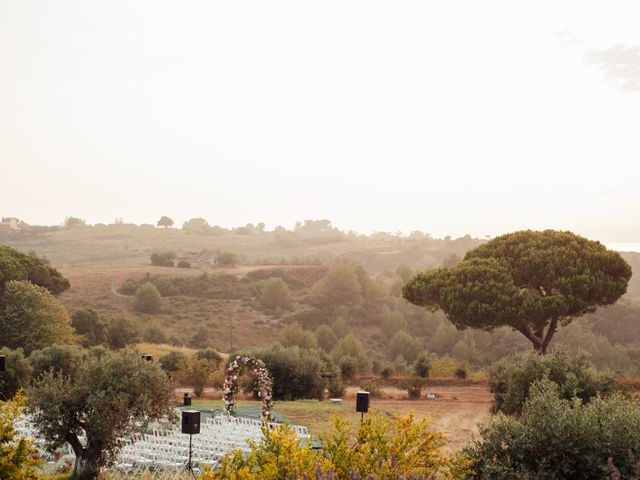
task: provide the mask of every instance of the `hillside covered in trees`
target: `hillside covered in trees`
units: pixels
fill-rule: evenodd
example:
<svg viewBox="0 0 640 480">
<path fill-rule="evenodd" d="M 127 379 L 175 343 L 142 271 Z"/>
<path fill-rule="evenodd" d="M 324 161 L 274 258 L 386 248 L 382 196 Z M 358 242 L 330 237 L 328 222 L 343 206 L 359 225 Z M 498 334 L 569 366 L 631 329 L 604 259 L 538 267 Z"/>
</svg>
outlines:
<svg viewBox="0 0 640 480">
<path fill-rule="evenodd" d="M 18 232 L 3 235 L 0 242 L 49 258 L 71 281 L 71 289 L 59 297 L 74 316 L 91 309 L 104 324 L 117 322 L 129 328 L 129 338 L 199 348 L 211 346 L 223 351 L 266 346 L 277 341 L 286 345 L 317 344 L 338 362 L 353 362 L 355 374 L 406 371 L 422 352 L 474 369 L 482 368 L 508 354 L 528 348 L 526 340 L 506 326 L 489 332 L 478 330 L 457 330 L 441 312 L 432 312 L 407 303 L 401 296 L 402 285 L 416 272 L 458 263 L 467 251 L 483 242 L 470 237 L 435 239 L 422 231 L 409 234 L 376 233 L 368 236 L 338 230 L 327 221 L 305 221 L 289 231 L 281 227 L 267 232 L 262 224 L 229 229 L 211 226 L 202 219 L 191 219 L 179 229 L 121 224 L 88 226 L 76 221 L 64 227 L 24 227 Z M 631 375 L 640 374 L 640 284 L 632 276 L 627 293 L 617 304 L 583 316 L 558 332 L 552 345 L 564 344 L 571 350 L 585 349 L 596 364 Z M 219 268 L 190 269 L 150 266 L 151 255 L 166 252 L 181 253 L 205 250 L 230 252 L 237 263 Z M 635 271 L 640 264 L 640 254 L 622 255 Z"/>
</svg>

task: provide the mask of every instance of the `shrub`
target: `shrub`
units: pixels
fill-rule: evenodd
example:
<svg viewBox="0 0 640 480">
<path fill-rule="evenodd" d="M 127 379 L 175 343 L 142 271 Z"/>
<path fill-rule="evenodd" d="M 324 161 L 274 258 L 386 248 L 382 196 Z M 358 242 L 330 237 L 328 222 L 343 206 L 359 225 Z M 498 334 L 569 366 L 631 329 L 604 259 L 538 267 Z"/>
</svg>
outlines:
<svg viewBox="0 0 640 480">
<path fill-rule="evenodd" d="M 105 320 L 95 311 L 91 309 L 75 311 L 71 318 L 71 324 L 78 334 L 82 336 L 81 343 L 85 346 L 90 346 L 103 344 L 108 341 L 108 326 Z"/>
<path fill-rule="evenodd" d="M 160 266 L 165 266 L 174 267 L 174 261 L 177 256 L 175 252 L 171 251 L 165 251 L 163 252 L 156 252 L 152 253 L 150 258 L 153 265 Z"/>
<path fill-rule="evenodd" d="M 216 250 L 217 256 L 218 264 L 222 266 L 235 266 L 238 262 L 238 256 L 234 253 L 230 252 L 220 249 Z"/>
<path fill-rule="evenodd" d="M 391 353 L 393 359 L 398 355 L 402 355 L 406 360 L 410 364 L 414 362 L 419 353 L 423 348 L 421 342 L 410 335 L 402 330 L 396 333 L 392 338 L 389 346 Z"/>
<path fill-rule="evenodd" d="M 551 381 L 557 384 L 562 398 L 569 399 L 576 396 L 586 403 L 599 394 L 608 394 L 622 389 L 614 373 L 608 371 L 598 372 L 583 354 L 572 356 L 562 349 L 555 352 L 544 357 L 531 352 L 507 357 L 496 363 L 490 370 L 488 381 L 490 390 L 495 396 L 493 408 L 494 412 L 500 411 L 507 414 L 515 414 L 519 413 L 532 385 L 546 376 Z"/>
<path fill-rule="evenodd" d="M 123 295 L 134 295 L 139 285 L 134 279 L 130 278 L 126 280 L 125 280 L 118 290 L 118 294 L 119 293 Z"/>
<path fill-rule="evenodd" d="M 202 394 L 211 377 L 212 368 L 208 360 L 191 358 L 181 363 L 176 374 L 178 381 L 184 385 L 187 385 L 193 388 L 193 391 L 196 397 L 200 397 Z"/>
<path fill-rule="evenodd" d="M 179 368 L 182 362 L 186 361 L 187 357 L 183 353 L 179 351 L 172 351 L 159 358 L 159 364 L 162 369 L 170 373 L 176 372 Z"/>
<path fill-rule="evenodd" d="M 395 373 L 395 368 L 393 364 L 391 363 L 387 363 L 382 369 L 380 373 L 380 375 L 383 379 L 387 379 L 394 375 Z"/>
<path fill-rule="evenodd" d="M 402 383 L 402 387 L 407 390 L 408 398 L 411 399 L 418 399 L 421 397 L 422 391 L 425 385 L 425 381 L 422 377 L 414 376 L 404 380 Z"/>
<path fill-rule="evenodd" d="M 329 352 L 337 342 L 337 338 L 329 326 L 325 325 L 321 325 L 315 332 L 316 341 L 318 346 L 324 350 L 325 352 Z"/>
<path fill-rule="evenodd" d="M 294 430 L 289 425 L 276 429 L 263 429 L 263 441 L 250 443 L 250 450 L 247 454 L 241 450 L 237 450 L 223 457 L 217 470 L 206 472 L 201 480 L 276 480 L 302 478 L 327 479 L 360 479 L 379 480 L 433 478 L 464 479 L 469 472 L 470 461 L 462 454 L 448 456 L 444 449 L 445 439 L 443 434 L 430 430 L 428 420 L 416 421 L 413 415 L 389 417 L 373 410 L 353 432 L 347 422 L 336 416 L 332 427 L 322 439 L 324 449 L 314 450 L 308 442 L 300 443 Z"/>
<path fill-rule="evenodd" d="M 126 315 L 121 315 L 110 322 L 108 326 L 108 342 L 110 347 L 117 349 L 122 348 L 137 343 L 140 337 L 139 329 L 131 318 Z"/>
<path fill-rule="evenodd" d="M 452 358 L 448 355 L 444 355 L 435 358 L 431 360 L 430 376 L 433 378 L 452 377 L 455 376 L 455 371 L 463 365 L 459 360 Z"/>
<path fill-rule="evenodd" d="M 263 361 L 273 378 L 273 393 L 274 399 L 290 400 L 303 399 L 323 399 L 327 380 L 324 373 L 331 373 L 337 370 L 328 356 L 320 350 L 311 350 L 298 347 L 284 347 L 277 345 L 271 348 L 257 351 L 253 354 Z"/>
<path fill-rule="evenodd" d="M 352 355 L 346 355 L 339 360 L 339 366 L 341 374 L 344 379 L 351 380 L 354 378 L 357 371 L 357 364 L 356 360 Z"/>
<path fill-rule="evenodd" d="M 177 289 L 174 285 L 171 279 L 164 277 L 154 279 L 153 283 L 158 290 L 161 296 L 164 297 L 174 296 L 179 293 Z"/>
<path fill-rule="evenodd" d="M 39 350 L 33 351 L 28 358 L 29 363 L 32 369 L 32 376 L 35 380 L 48 370 L 53 370 L 58 374 L 70 376 L 78 369 L 85 358 L 88 350 L 83 350 L 79 345 L 55 345 Z"/>
<path fill-rule="evenodd" d="M 291 305 L 291 301 L 287 284 L 282 279 L 277 277 L 273 277 L 265 280 L 262 282 L 260 290 L 260 302 L 266 307 L 272 309 L 279 307 L 284 310 L 288 309 Z"/>
<path fill-rule="evenodd" d="M 456 378 L 463 380 L 467 378 L 467 372 L 466 368 L 462 367 L 461 367 L 457 369 L 456 368 L 455 374 Z"/>
<path fill-rule="evenodd" d="M 184 260 L 180 260 L 177 264 L 177 267 L 180 268 L 187 268 L 187 269 L 191 268 L 191 264 L 188 262 Z"/>
<path fill-rule="evenodd" d="M 143 337 L 145 342 L 159 344 L 165 344 L 168 340 L 166 335 L 163 329 L 159 325 L 154 323 L 148 327 L 144 333 Z"/>
<path fill-rule="evenodd" d="M 161 300 L 161 296 L 157 288 L 150 282 L 146 282 L 137 289 L 134 298 L 134 309 L 140 312 L 147 313 L 156 313 L 160 309 L 162 301 Z"/>
<path fill-rule="evenodd" d="M 298 346 L 301 348 L 312 349 L 317 348 L 317 345 L 315 337 L 312 333 L 302 328 L 298 322 L 294 322 L 284 328 L 280 333 L 278 340 L 283 347 Z"/>
<path fill-rule="evenodd" d="M 414 363 L 413 367 L 415 375 L 416 375 L 422 378 L 427 378 L 429 375 L 429 371 L 431 364 L 430 357 L 425 353 L 421 353 L 417 358 Z"/>
<path fill-rule="evenodd" d="M 342 361 L 343 357 L 349 356 L 353 358 L 355 362 L 355 370 L 352 374 L 366 375 L 371 372 L 372 364 L 371 360 L 367 354 L 365 353 L 361 343 L 351 334 L 350 334 L 338 341 L 331 351 L 331 356 L 338 364 L 342 365 Z"/>
<path fill-rule="evenodd" d="M 382 388 L 379 385 L 372 381 L 363 382 L 360 386 L 360 389 L 364 391 L 369 391 L 371 398 L 381 398 L 383 394 Z"/>
<path fill-rule="evenodd" d="M 346 387 L 340 378 L 336 377 L 329 380 L 328 387 L 327 387 L 330 398 L 339 398 L 343 397 L 346 392 Z"/>
<path fill-rule="evenodd" d="M 197 351 L 195 356 L 198 360 L 203 359 L 207 361 L 216 369 L 219 367 L 222 361 L 222 358 L 218 352 L 213 348 L 205 348 Z"/>
<path fill-rule="evenodd" d="M 523 405 L 520 417 L 500 415 L 480 427 L 480 437 L 468 451 L 474 461 L 475 478 L 502 480 L 513 479 L 515 471 L 523 479 L 543 478 L 566 479 L 601 479 L 605 477 L 609 457 L 621 473 L 623 478 L 630 478 L 634 471 L 634 462 L 630 460 L 629 452 L 640 452 L 640 403 L 636 400 L 624 399 L 617 393 L 608 398 L 597 397 L 585 404 L 578 398 L 566 399 L 561 386 L 545 377 L 531 385 L 529 395 Z"/>
</svg>

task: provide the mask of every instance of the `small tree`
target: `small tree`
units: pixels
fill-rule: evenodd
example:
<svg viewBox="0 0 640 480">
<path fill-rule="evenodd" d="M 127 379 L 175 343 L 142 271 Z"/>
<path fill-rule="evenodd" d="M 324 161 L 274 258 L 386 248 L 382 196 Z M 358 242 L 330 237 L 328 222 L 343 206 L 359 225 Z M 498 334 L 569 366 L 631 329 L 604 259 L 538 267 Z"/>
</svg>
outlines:
<svg viewBox="0 0 640 480">
<path fill-rule="evenodd" d="M 137 289 L 134 298 L 134 306 L 135 310 L 145 313 L 154 313 L 158 312 L 162 304 L 161 296 L 158 290 L 152 282 L 146 282 Z"/>
<path fill-rule="evenodd" d="M 118 439 L 136 431 L 138 423 L 170 415 L 173 407 L 173 389 L 166 375 L 157 365 L 144 361 L 136 351 L 128 350 L 117 352 L 109 352 L 102 349 L 100 355 L 88 355 L 71 377 L 49 371 L 34 382 L 29 397 L 33 421 L 50 448 L 55 449 L 69 442 L 76 456 L 74 472 L 78 478 L 95 479 L 102 468 L 113 463 L 121 445 Z M 80 431 L 86 435 L 86 443 L 81 442 L 79 437 Z"/>
<path fill-rule="evenodd" d="M 210 347 L 206 348 L 200 350 L 196 352 L 196 358 L 200 360 L 202 359 L 208 361 L 212 368 L 217 369 L 220 365 L 222 361 L 222 357 L 221 356 L 216 349 Z"/>
<path fill-rule="evenodd" d="M 291 306 L 291 301 L 287 284 L 280 277 L 272 277 L 262 282 L 260 293 L 260 301 L 265 307 L 273 309 L 279 307 L 286 310 Z"/>
<path fill-rule="evenodd" d="M 546 230 L 542 232 L 522 231 L 500 236 L 468 252 L 462 261 L 454 267 L 431 270 L 414 276 L 403 288 L 403 297 L 412 303 L 434 309 L 441 308 L 453 324 L 460 329 L 473 328 L 488 330 L 507 325 L 518 331 L 531 342 L 535 351 L 544 355 L 558 327 L 569 323 L 575 318 L 595 310 L 597 306 L 613 304 L 625 293 L 632 269 L 617 252 L 611 251 L 598 242 L 588 240 L 570 232 Z"/>
<path fill-rule="evenodd" d="M 313 349 L 318 347 L 314 336 L 312 332 L 303 329 L 299 323 L 293 322 L 285 327 L 280 333 L 278 339 L 279 343 L 285 347 L 296 346 L 307 349 Z"/>
<path fill-rule="evenodd" d="M 159 364 L 166 372 L 172 373 L 178 371 L 182 362 L 186 361 L 187 357 L 182 352 L 178 351 L 172 351 L 159 358 Z"/>
<path fill-rule="evenodd" d="M 108 340 L 109 346 L 113 348 L 118 349 L 137 343 L 140 338 L 140 333 L 138 328 L 132 319 L 127 315 L 124 314 L 117 317 L 110 322 Z"/>
<path fill-rule="evenodd" d="M 170 218 L 166 216 L 162 216 L 157 222 L 157 226 L 165 228 L 169 228 L 173 226 L 174 225 L 174 221 Z"/>
<path fill-rule="evenodd" d="M 402 355 L 408 363 L 413 363 L 421 350 L 424 348 L 420 341 L 411 336 L 407 332 L 400 330 L 392 338 L 390 344 L 390 349 L 392 357 L 394 358 L 398 355 Z"/>
<path fill-rule="evenodd" d="M 416 359 L 413 366 L 414 368 L 414 372 L 418 377 L 425 378 L 429 377 L 429 372 L 431 365 L 431 361 L 429 355 L 425 353 L 421 353 Z"/>
<path fill-rule="evenodd" d="M 183 384 L 192 387 L 196 397 L 200 397 L 204 391 L 204 389 L 211 379 L 212 367 L 209 361 L 205 359 L 199 359 L 191 358 L 181 364 L 177 372 L 177 379 Z"/>
<path fill-rule="evenodd" d="M 315 333 L 317 345 L 321 348 L 326 352 L 328 352 L 331 350 L 338 340 L 336 336 L 330 327 L 326 325 L 322 325 L 317 328 Z"/>
<path fill-rule="evenodd" d="M 172 251 L 161 251 L 159 252 L 153 252 L 150 257 L 152 265 L 159 266 L 163 266 L 174 267 L 174 261 L 178 255 Z"/>
<path fill-rule="evenodd" d="M 108 339 L 109 330 L 107 322 L 94 310 L 90 309 L 75 311 L 71 317 L 71 323 L 76 332 L 82 336 L 81 342 L 85 346 L 92 346 L 107 343 Z"/>
</svg>

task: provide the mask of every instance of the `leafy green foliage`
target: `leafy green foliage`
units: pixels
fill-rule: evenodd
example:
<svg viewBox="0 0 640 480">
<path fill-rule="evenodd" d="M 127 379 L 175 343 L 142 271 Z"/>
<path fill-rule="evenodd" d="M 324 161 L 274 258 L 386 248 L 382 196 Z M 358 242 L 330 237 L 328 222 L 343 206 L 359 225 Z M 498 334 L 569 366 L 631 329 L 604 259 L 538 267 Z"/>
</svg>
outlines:
<svg viewBox="0 0 640 480">
<path fill-rule="evenodd" d="M 404 331 L 398 331 L 392 338 L 390 344 L 390 352 L 392 356 L 403 355 L 407 362 L 412 363 L 414 362 L 418 355 L 424 348 L 422 343 Z"/>
<path fill-rule="evenodd" d="M 147 282 L 138 287 L 134 296 L 134 306 L 135 310 L 145 313 L 153 313 L 158 312 L 162 304 L 162 301 L 160 293 L 153 283 Z"/>
<path fill-rule="evenodd" d="M 604 478 L 607 471 L 607 462 L 610 457 L 625 478 L 631 478 L 635 465 L 630 459 L 629 451 L 635 454 L 640 451 L 640 403 L 636 400 L 626 399 L 616 395 L 609 398 L 596 397 L 585 405 L 579 398 L 567 399 L 556 383 L 544 377 L 532 385 L 529 397 L 525 402 L 520 417 L 497 416 L 480 428 L 480 439 L 473 444 L 468 452 L 474 460 L 475 478 L 497 480 L 554 478 L 595 480 Z"/>
<path fill-rule="evenodd" d="M 323 399 L 325 389 L 327 385 L 327 376 L 336 374 L 336 368 L 326 354 L 319 350 L 304 349 L 296 346 L 290 347 L 284 347 L 277 345 L 269 349 L 265 349 L 254 352 L 255 356 L 264 362 L 273 379 L 273 396 L 275 400 L 318 399 Z"/>
<path fill-rule="evenodd" d="M 326 325 L 322 325 L 316 329 L 315 334 L 317 345 L 326 352 L 330 351 L 338 340 L 336 335 L 335 335 L 330 327 Z"/>
<path fill-rule="evenodd" d="M 190 358 L 179 364 L 178 372 L 176 372 L 176 377 L 182 385 L 187 385 L 193 388 L 193 391 L 196 397 L 200 397 L 211 378 L 211 375 L 214 369 L 209 361 L 204 358 L 199 359 L 195 358 Z"/>
<path fill-rule="evenodd" d="M 421 398 L 422 391 L 426 383 L 425 379 L 421 377 L 417 376 L 411 376 L 403 380 L 401 384 L 403 388 L 407 390 L 408 398 L 414 400 Z"/>
<path fill-rule="evenodd" d="M 567 324 L 574 318 L 594 310 L 597 306 L 612 304 L 625 293 L 632 269 L 618 253 L 608 250 L 598 242 L 591 241 L 569 232 L 546 230 L 542 232 L 522 231 L 500 236 L 468 252 L 462 262 L 451 268 L 442 268 L 415 275 L 403 288 L 403 297 L 412 303 L 430 308 L 441 308 L 451 322 L 459 328 L 493 329 L 499 326 L 508 325 L 522 333 L 533 345 L 536 350 L 544 354 L 558 326 Z"/>
<path fill-rule="evenodd" d="M 29 400 L 33 421 L 50 447 L 57 448 L 68 442 L 76 454 L 75 472 L 79 477 L 94 478 L 99 469 L 112 463 L 121 445 L 118 439 L 133 432 L 138 422 L 170 415 L 173 407 L 173 389 L 165 373 L 156 364 L 142 360 L 138 352 L 130 350 L 111 352 L 98 348 L 85 357 L 70 377 L 50 370 L 35 380 L 29 394 Z M 87 440 L 85 447 L 79 440 L 79 432 L 84 432 Z"/>
<path fill-rule="evenodd" d="M 297 346 L 306 349 L 314 349 L 318 347 L 314 334 L 311 332 L 303 329 L 299 323 L 294 322 L 282 329 L 278 338 L 279 343 L 284 347 Z"/>
<path fill-rule="evenodd" d="M 491 368 L 488 380 L 490 390 L 495 396 L 493 411 L 508 414 L 519 414 L 534 383 L 544 378 L 556 384 L 558 388 L 558 394 L 565 399 L 576 397 L 585 402 L 591 401 L 598 395 L 608 395 L 614 392 L 619 392 L 622 388 L 613 372 L 596 370 L 584 354 L 570 355 L 562 349 L 545 356 L 541 356 L 531 352 L 525 353 L 502 359 Z"/>
<path fill-rule="evenodd" d="M 109 331 L 108 340 L 109 346 L 115 349 L 120 349 L 138 342 L 140 338 L 140 333 L 138 327 L 128 315 L 121 315 L 111 320 L 109 324 Z"/>
<path fill-rule="evenodd" d="M 163 266 L 174 267 L 174 261 L 178 255 L 173 251 L 163 251 L 161 252 L 153 252 L 150 257 L 152 265 L 159 266 Z"/>
<path fill-rule="evenodd" d="M 32 371 L 31 366 L 20 348 L 13 350 L 3 347 L 0 351 L 0 355 L 4 355 L 6 359 L 5 371 L 0 373 L 0 391 L 5 397 L 10 398 L 14 396 L 20 389 L 26 389 L 31 379 Z"/>
<path fill-rule="evenodd" d="M 282 309 L 288 309 L 291 305 L 291 301 L 287 284 L 280 278 L 274 277 L 276 278 L 269 278 L 262 283 L 260 290 L 260 302 L 266 307 L 272 309 L 279 307 Z"/>
<path fill-rule="evenodd" d="M 68 289 L 70 285 L 69 281 L 45 261 L 32 254 L 26 255 L 10 247 L 0 245 L 0 295 L 6 283 L 14 280 L 21 281 L 28 281 L 34 284 L 47 289 L 52 295 L 57 295 Z"/>
<path fill-rule="evenodd" d="M 199 360 L 204 360 L 208 361 L 212 368 L 217 369 L 221 364 L 222 358 L 218 351 L 213 348 L 205 348 L 196 352 L 195 357 Z"/>
<path fill-rule="evenodd" d="M 414 374 L 419 377 L 423 378 L 427 378 L 429 375 L 429 371 L 431 367 L 431 359 L 427 353 L 421 353 L 416 359 L 413 366 Z"/>
<path fill-rule="evenodd" d="M 338 264 L 330 269 L 326 276 L 315 285 L 311 294 L 310 302 L 320 308 L 333 310 L 337 306 L 358 306 L 362 301 L 362 288 L 352 266 L 347 264 Z"/>
<path fill-rule="evenodd" d="M 0 331 L 2 335 L 0 339 L 0 345 L 12 348 L 23 348 L 27 354 L 34 350 L 57 343 L 70 343 L 73 339 L 73 330 L 71 326 L 69 314 L 63 305 L 46 289 L 26 281 L 17 281 L 13 280 L 5 283 L 3 292 L 0 298 Z"/>
<path fill-rule="evenodd" d="M 185 354 L 179 351 L 172 351 L 159 358 L 159 364 L 162 369 L 170 373 L 177 372 L 181 363 L 187 360 L 187 358 Z"/>
<path fill-rule="evenodd" d="M 52 370 L 57 374 L 69 376 L 73 375 L 85 359 L 87 351 L 76 345 L 54 345 L 40 350 L 33 351 L 28 357 L 28 361 L 32 369 L 32 377 L 36 379 L 46 372 Z"/>
<path fill-rule="evenodd" d="M 81 343 L 85 346 L 90 346 L 104 344 L 108 342 L 109 334 L 109 327 L 107 322 L 94 309 L 88 309 L 84 310 L 79 310 L 73 313 L 71 317 L 71 323 L 77 334 L 81 335 Z"/>
<path fill-rule="evenodd" d="M 352 358 L 355 370 L 352 374 L 366 375 L 371 373 L 372 366 L 372 362 L 369 356 L 365 352 L 360 341 L 355 338 L 352 334 L 350 334 L 338 341 L 332 350 L 330 355 L 336 363 L 340 365 L 341 369 L 348 362 L 343 362 L 343 358 L 348 356 Z"/>
</svg>

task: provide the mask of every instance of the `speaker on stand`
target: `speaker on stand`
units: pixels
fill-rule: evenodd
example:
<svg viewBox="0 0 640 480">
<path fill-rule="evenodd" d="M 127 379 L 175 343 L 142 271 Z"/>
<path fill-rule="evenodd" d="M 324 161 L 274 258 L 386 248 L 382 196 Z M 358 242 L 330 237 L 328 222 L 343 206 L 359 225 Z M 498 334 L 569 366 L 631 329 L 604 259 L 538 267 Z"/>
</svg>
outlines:
<svg viewBox="0 0 640 480">
<path fill-rule="evenodd" d="M 356 412 L 361 413 L 361 424 L 363 420 L 364 414 L 368 412 L 370 404 L 370 392 L 364 391 L 358 391 L 356 397 Z"/>
<path fill-rule="evenodd" d="M 194 474 L 192 467 L 192 434 L 200 434 L 201 413 L 197 410 L 182 410 L 182 434 L 189 434 L 190 438 L 189 445 L 189 457 L 187 469 L 190 473 Z M 189 394 L 185 394 L 186 397 Z"/>
</svg>

